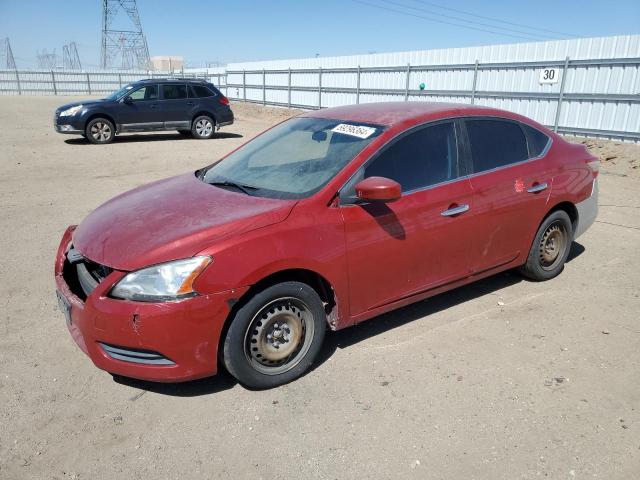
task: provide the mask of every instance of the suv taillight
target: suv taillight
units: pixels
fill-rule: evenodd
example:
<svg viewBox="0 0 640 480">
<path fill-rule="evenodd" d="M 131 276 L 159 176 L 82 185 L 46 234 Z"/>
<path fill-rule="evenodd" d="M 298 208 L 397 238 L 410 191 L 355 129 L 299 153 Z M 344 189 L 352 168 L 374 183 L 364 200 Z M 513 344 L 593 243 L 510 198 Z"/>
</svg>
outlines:
<svg viewBox="0 0 640 480">
<path fill-rule="evenodd" d="M 230 102 L 229 102 L 228 98 L 222 95 L 223 96 L 220 96 L 218 100 L 221 104 L 225 105 L 229 105 Z"/>
</svg>

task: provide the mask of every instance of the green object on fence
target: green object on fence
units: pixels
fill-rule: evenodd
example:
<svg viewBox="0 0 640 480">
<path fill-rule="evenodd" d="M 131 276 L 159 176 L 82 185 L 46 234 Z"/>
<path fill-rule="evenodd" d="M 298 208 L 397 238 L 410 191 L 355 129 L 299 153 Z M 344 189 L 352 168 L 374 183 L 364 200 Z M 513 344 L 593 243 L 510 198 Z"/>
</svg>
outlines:
<svg viewBox="0 0 640 480">
<path fill-rule="evenodd" d="M 419 88 L 421 90 L 425 90 L 426 86 L 424 82 L 422 83 L 420 83 Z"/>
</svg>

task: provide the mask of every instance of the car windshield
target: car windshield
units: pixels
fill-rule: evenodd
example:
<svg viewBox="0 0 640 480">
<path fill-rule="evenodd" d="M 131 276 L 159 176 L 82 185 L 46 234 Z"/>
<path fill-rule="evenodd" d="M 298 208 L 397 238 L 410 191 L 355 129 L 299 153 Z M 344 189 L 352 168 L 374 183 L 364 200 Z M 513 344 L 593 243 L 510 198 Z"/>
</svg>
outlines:
<svg viewBox="0 0 640 480">
<path fill-rule="evenodd" d="M 134 85 L 130 84 L 129 84 L 114 92 L 105 98 L 105 100 L 114 101 L 118 100 L 128 93 L 129 92 L 134 88 Z"/>
<path fill-rule="evenodd" d="M 376 125 L 348 122 L 338 120 L 317 118 L 296 118 L 287 121 L 269 130 L 243 146 L 219 162 L 201 172 L 199 175 L 203 182 L 233 187 L 252 195 L 274 198 L 304 198 L 318 191 L 374 139 L 382 133 L 383 127 Z"/>
</svg>

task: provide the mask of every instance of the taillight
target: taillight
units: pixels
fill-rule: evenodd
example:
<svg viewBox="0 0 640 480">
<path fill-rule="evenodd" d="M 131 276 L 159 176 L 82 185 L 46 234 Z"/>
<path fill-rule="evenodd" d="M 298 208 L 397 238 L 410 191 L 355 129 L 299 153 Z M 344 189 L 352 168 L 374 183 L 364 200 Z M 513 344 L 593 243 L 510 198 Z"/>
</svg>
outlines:
<svg viewBox="0 0 640 480">
<path fill-rule="evenodd" d="M 221 104 L 225 105 L 229 105 L 230 102 L 229 102 L 228 98 L 224 96 L 220 96 L 218 100 Z"/>
</svg>

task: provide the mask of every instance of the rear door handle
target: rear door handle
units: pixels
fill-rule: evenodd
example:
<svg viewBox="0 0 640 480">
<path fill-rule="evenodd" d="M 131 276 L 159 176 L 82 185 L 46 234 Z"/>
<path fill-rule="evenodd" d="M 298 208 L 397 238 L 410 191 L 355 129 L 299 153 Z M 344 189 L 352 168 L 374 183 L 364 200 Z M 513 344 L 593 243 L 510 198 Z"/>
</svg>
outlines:
<svg viewBox="0 0 640 480">
<path fill-rule="evenodd" d="M 193 102 L 187 102 L 187 105 L 192 106 L 196 104 Z"/>
<path fill-rule="evenodd" d="M 458 206 L 450 208 L 446 210 L 441 212 L 441 216 L 445 216 L 446 217 L 458 215 L 465 212 L 469 210 L 469 208 L 470 208 L 468 204 L 463 204 Z"/>
<path fill-rule="evenodd" d="M 537 193 L 545 190 L 549 187 L 547 183 L 538 183 L 527 189 L 528 194 L 529 193 Z"/>
</svg>

